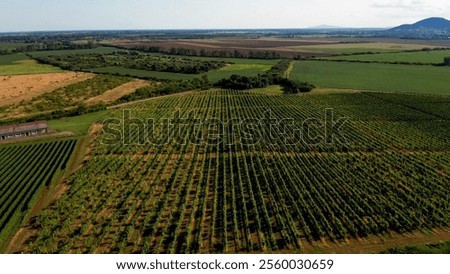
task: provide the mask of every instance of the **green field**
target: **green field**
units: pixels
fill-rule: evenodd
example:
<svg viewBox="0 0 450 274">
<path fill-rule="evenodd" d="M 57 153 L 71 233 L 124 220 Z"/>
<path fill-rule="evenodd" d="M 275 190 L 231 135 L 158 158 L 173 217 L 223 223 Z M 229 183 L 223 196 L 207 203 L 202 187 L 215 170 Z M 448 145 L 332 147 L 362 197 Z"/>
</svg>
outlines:
<svg viewBox="0 0 450 274">
<path fill-rule="evenodd" d="M 273 66 L 269 64 L 247 63 L 241 63 L 239 64 L 232 64 L 220 69 L 208 72 L 207 74 L 209 78 L 212 82 L 215 82 L 225 78 L 229 78 L 231 75 L 236 74 L 243 76 L 256 76 L 263 73 L 268 70 Z"/>
<path fill-rule="evenodd" d="M 188 80 L 192 79 L 196 77 L 201 77 L 201 75 L 193 74 L 172 73 L 170 72 L 148 71 L 146 70 L 132 69 L 121 67 L 115 67 L 94 68 L 89 71 L 100 73 L 105 73 L 122 75 L 129 76 L 144 78 L 154 78 L 168 80 Z"/>
<path fill-rule="evenodd" d="M 29 44 L 25 43 L 10 43 L 0 42 L 0 50 L 13 50 L 19 47 L 25 46 Z"/>
<path fill-rule="evenodd" d="M 433 48 L 433 46 L 419 45 L 409 44 L 393 43 L 389 43 L 375 42 L 373 43 L 344 43 L 324 45 L 306 46 L 291 47 L 301 52 L 315 52 L 320 53 L 343 54 L 365 53 L 370 52 L 374 53 L 381 52 L 399 52 L 409 50 L 417 50 L 425 48 Z"/>
<path fill-rule="evenodd" d="M 64 140 L 62 141 L 56 141 L 6 145 L 0 145 L 0 242 L 0 252 L 5 246 L 9 240 L 19 227 L 24 219 L 29 218 L 29 213 L 36 203 L 43 190 L 48 187 L 51 183 L 66 167 L 77 142 L 76 140 Z"/>
<path fill-rule="evenodd" d="M 107 118 L 110 111 L 107 110 L 103 111 L 97 112 L 81 115 L 79 116 L 63 118 L 55 120 L 49 120 L 49 128 L 50 128 L 59 132 L 70 131 L 78 135 L 86 135 L 90 126 L 95 122 L 101 122 L 103 118 Z"/>
<path fill-rule="evenodd" d="M 22 75 L 29 74 L 54 73 L 63 72 L 63 70 L 53 66 L 40 64 L 23 54 L 17 54 L 11 55 L 0 56 L 0 76 Z"/>
<path fill-rule="evenodd" d="M 413 63 L 436 64 L 442 64 L 445 57 L 450 57 L 450 50 L 434 50 L 430 51 L 408 52 L 376 54 L 355 55 L 347 56 L 330 57 L 324 59 L 335 60 L 359 61 L 382 62 L 398 62 Z"/>
<path fill-rule="evenodd" d="M 147 54 L 157 56 L 168 56 L 177 57 L 185 59 L 199 60 L 204 61 L 219 61 L 217 62 L 223 61 L 227 63 L 242 64 L 251 64 L 270 65 L 275 65 L 279 60 L 271 59 L 267 60 L 265 59 L 261 59 L 239 58 L 233 58 L 213 57 L 191 56 L 170 55 L 159 53 L 145 53 Z"/>
<path fill-rule="evenodd" d="M 450 219 L 449 205 L 450 185 L 450 122 L 427 111 L 435 105 L 450 103 L 449 96 L 419 96 L 404 94 L 384 94 L 363 93 L 284 95 L 267 95 L 253 91 L 210 90 L 193 94 L 162 98 L 128 106 L 133 118 L 162 120 L 173 116 L 177 109 L 181 115 L 179 131 L 172 132 L 174 138 L 160 146 L 142 142 L 141 137 L 166 136 L 160 127 L 148 132 L 132 126 L 129 139 L 107 144 L 111 138 L 110 133 L 103 133 L 95 140 L 89 160 L 68 182 L 72 186 L 54 206 L 46 209 L 35 220 L 40 229 L 21 252 L 42 253 L 253 253 L 278 253 L 327 252 L 326 243 L 351 245 L 370 235 L 375 235 L 389 242 L 390 232 L 401 233 L 424 231 L 430 233 L 433 228 L 448 227 Z M 251 144 L 243 143 L 241 137 L 249 137 L 245 133 L 229 131 L 234 128 L 230 123 L 222 129 L 223 142 L 193 144 L 182 140 L 188 137 L 205 138 L 210 124 L 201 125 L 198 131 L 186 125 L 213 118 L 223 121 L 262 117 L 269 108 L 274 119 L 293 119 L 293 125 L 273 132 L 275 140 L 262 139 Z M 329 142 L 313 142 L 284 135 L 306 130 L 305 120 L 310 118 L 325 119 L 325 108 L 333 108 L 334 118 L 349 117 L 341 131 L 343 135 Z M 314 125 L 309 133 L 322 139 L 327 134 Z M 121 119 L 124 109 L 116 109 L 111 116 Z M 116 130 L 136 121 L 121 121 Z M 427 103 L 431 105 L 413 109 L 408 103 L 416 106 Z M 260 123 L 254 128 L 264 130 L 264 125 Z M 195 109 L 195 117 L 188 114 Z M 217 130 L 209 132 L 216 136 Z"/>
<path fill-rule="evenodd" d="M 90 54 L 94 53 L 105 54 L 109 54 L 119 50 L 119 49 L 112 47 L 100 47 L 98 48 L 88 49 L 68 50 L 61 50 L 43 51 L 39 51 L 31 52 L 27 53 L 34 57 L 51 56 L 56 56 L 61 55 L 61 56 L 65 55 L 76 54 Z"/>
<path fill-rule="evenodd" d="M 92 72 L 103 73 L 107 73 L 131 76 L 135 77 L 150 78 L 162 79 L 167 80 L 189 80 L 195 78 L 199 78 L 204 74 L 187 74 L 166 72 L 150 71 L 143 70 L 131 69 L 120 67 L 106 67 L 104 68 L 96 68 L 91 70 Z M 213 70 L 207 73 L 208 76 L 211 82 L 215 82 L 224 78 L 227 78 L 234 74 L 237 74 L 245 76 L 255 76 L 268 70 L 272 67 L 270 64 L 249 63 L 245 62 L 240 64 L 233 64 L 217 70 Z"/>
<path fill-rule="evenodd" d="M 227 58 L 202 57 L 190 56 L 175 56 L 178 58 L 205 61 L 223 61 L 231 64 L 221 69 L 209 71 L 207 74 L 212 83 L 235 74 L 239 74 L 245 76 L 255 76 L 270 69 L 279 60 L 267 60 L 249 59 Z M 195 78 L 200 78 L 203 74 L 188 74 L 168 72 L 152 71 L 137 69 L 132 69 L 119 66 L 110 66 L 106 67 L 88 69 L 85 71 L 90 71 L 100 73 L 108 73 L 122 75 L 127 75 L 135 77 L 150 78 L 154 78 L 168 80 L 189 80 Z M 69 50 L 55 51 L 35 52 L 29 53 L 35 57 L 39 57 L 51 55 L 55 56 L 59 55 L 78 54 L 101 53 L 108 54 L 118 50 L 119 49 L 108 47 L 101 47 L 101 48 L 85 50 Z M 148 55 L 157 56 L 168 56 L 161 54 L 156 54 L 148 53 Z"/>
<path fill-rule="evenodd" d="M 345 62 L 313 61 L 300 61 L 295 63 L 294 69 L 291 74 L 292 79 L 304 81 L 308 81 L 319 87 L 340 88 L 380 91 L 440 94 L 450 94 L 450 88 L 448 80 L 450 73 L 450 67 L 443 67 L 404 65 L 378 64 L 355 63 Z"/>
<path fill-rule="evenodd" d="M 284 92 L 282 87 L 277 85 L 272 85 L 265 88 L 260 88 L 248 90 L 251 92 L 257 93 L 258 94 L 275 95 L 280 95 Z"/>
<path fill-rule="evenodd" d="M 0 56 L 0 66 L 11 65 L 17 64 L 19 62 L 30 60 L 25 54 L 15 54 L 13 55 L 6 55 Z"/>
</svg>

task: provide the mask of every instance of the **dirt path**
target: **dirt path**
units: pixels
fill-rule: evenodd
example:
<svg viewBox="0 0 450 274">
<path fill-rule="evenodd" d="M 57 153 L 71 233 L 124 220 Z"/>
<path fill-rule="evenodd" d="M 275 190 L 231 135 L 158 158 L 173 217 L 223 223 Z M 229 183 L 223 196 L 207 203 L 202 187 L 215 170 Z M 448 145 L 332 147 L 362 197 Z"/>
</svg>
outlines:
<svg viewBox="0 0 450 274">
<path fill-rule="evenodd" d="M 100 95 L 95 97 L 90 98 L 86 100 L 86 104 L 91 105 L 92 105 L 103 102 L 106 103 L 112 102 L 120 98 L 125 95 L 135 92 L 138 89 L 147 86 L 151 85 L 151 83 L 147 81 L 141 80 L 135 80 L 130 82 L 108 91 L 107 91 Z"/>
<path fill-rule="evenodd" d="M 294 65 L 295 61 L 291 61 L 287 70 L 285 71 L 284 76 L 285 78 L 289 79 L 292 72 L 294 68 Z"/>
<path fill-rule="evenodd" d="M 398 234 L 394 233 L 387 237 L 375 236 L 369 236 L 368 238 L 359 240 L 353 239 L 349 240 L 345 243 L 336 243 L 330 242 L 323 244 L 324 243 L 312 244 L 304 244 L 304 253 L 317 253 L 340 254 L 362 254 L 379 253 L 388 249 L 396 247 L 402 247 L 414 245 L 422 245 L 439 243 L 445 241 L 450 241 L 450 231 L 447 229 L 434 229 L 432 233 L 428 234 L 420 232 L 416 232 L 404 234 Z"/>
<path fill-rule="evenodd" d="M 80 82 L 94 77 L 94 74 L 77 72 L 69 72 L 65 73 L 60 73 L 40 74 L 28 75 L 6 76 L 0 76 L 0 106 L 10 105 L 18 103 L 25 100 L 28 100 L 41 94 L 53 91 L 59 88 Z"/>
</svg>

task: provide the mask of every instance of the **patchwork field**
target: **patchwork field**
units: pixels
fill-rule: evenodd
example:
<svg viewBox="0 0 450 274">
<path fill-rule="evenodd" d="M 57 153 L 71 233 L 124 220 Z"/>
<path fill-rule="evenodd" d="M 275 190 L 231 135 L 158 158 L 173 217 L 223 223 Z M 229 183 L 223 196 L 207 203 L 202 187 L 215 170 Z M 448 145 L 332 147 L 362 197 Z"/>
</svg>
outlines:
<svg viewBox="0 0 450 274">
<path fill-rule="evenodd" d="M 385 39 L 324 37 L 280 38 L 250 37 L 244 38 L 188 39 L 119 39 L 103 42 L 127 48 L 142 47 L 159 47 L 169 52 L 142 48 L 141 52 L 109 47 L 91 49 L 42 51 L 29 53 L 36 61 L 24 54 L 0 56 L 0 123 L 17 123 L 23 120 L 48 120 L 50 129 L 60 134 L 68 131 L 72 137 L 54 136 L 47 140 L 0 145 L 0 251 L 27 253 L 370 253 L 400 246 L 450 241 L 450 88 L 449 83 L 450 67 L 434 66 L 450 55 L 450 50 L 421 50 L 425 48 L 443 47 L 448 42 Z M 282 78 L 309 82 L 317 87 L 312 92 L 288 95 L 289 91 L 303 84 Z M 76 172 L 67 177 L 67 167 L 72 158 L 78 159 Z M 234 88 L 265 87 L 260 89 L 242 90 L 208 89 L 212 86 Z M 156 122 L 155 128 L 143 126 L 137 119 Z M 235 74 L 241 76 L 257 76 L 271 70 L 262 77 L 237 77 L 218 82 Z M 0 48 L 11 49 L 14 45 L 0 43 Z M 169 118 L 171 130 L 164 128 Z"/>
<path fill-rule="evenodd" d="M 30 75 L 0 76 L 0 106 L 4 106 L 18 103 L 29 100 L 44 93 L 50 92 L 62 87 L 77 83 L 94 77 L 93 74 L 74 72 L 67 72 L 65 73 L 32 74 Z"/>
<path fill-rule="evenodd" d="M 384 39 L 387 41 L 373 41 L 367 42 L 366 40 L 358 39 L 323 38 L 317 37 L 302 37 L 304 38 L 292 39 L 260 38 L 256 39 L 229 39 L 225 38 L 221 39 L 193 39 L 185 40 L 181 39 L 175 40 L 145 40 L 137 41 L 133 40 L 111 41 L 111 45 L 118 45 L 126 48 L 141 47 L 158 47 L 162 49 L 169 50 L 173 48 L 184 48 L 196 50 L 204 50 L 211 51 L 218 50 L 231 52 L 237 50 L 242 52 L 257 51 L 275 51 L 279 53 L 284 57 L 293 57 L 299 54 L 306 57 L 317 56 L 325 56 L 354 53 L 377 52 L 398 52 L 408 50 L 415 50 L 425 48 L 433 48 L 437 46 L 431 43 L 428 45 L 422 41 L 408 42 L 392 39 Z"/>
</svg>

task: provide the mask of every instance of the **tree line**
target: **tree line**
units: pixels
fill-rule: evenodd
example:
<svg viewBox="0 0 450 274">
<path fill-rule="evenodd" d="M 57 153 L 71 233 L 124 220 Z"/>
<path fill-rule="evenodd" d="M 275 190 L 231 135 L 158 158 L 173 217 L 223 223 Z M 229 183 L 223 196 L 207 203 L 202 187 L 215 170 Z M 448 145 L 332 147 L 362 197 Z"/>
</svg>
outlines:
<svg viewBox="0 0 450 274">
<path fill-rule="evenodd" d="M 116 103 L 123 103 L 143 99 L 160 96 L 173 94 L 191 90 L 204 90 L 208 89 L 212 87 L 207 75 L 205 73 L 202 77 L 184 81 L 170 81 L 164 82 L 156 86 L 150 86 L 144 87 L 137 89 L 134 93 L 126 95 L 120 98 Z"/>
<path fill-rule="evenodd" d="M 97 53 L 87 54 L 73 54 L 62 56 L 54 56 L 36 57 L 35 59 L 41 63 L 56 66 L 66 70 L 87 71 L 94 68 L 109 67 L 111 66 L 150 71 L 170 72 L 174 73 L 195 74 L 203 73 L 224 67 L 227 63 L 221 61 L 197 60 L 185 58 L 178 58 L 166 56 L 154 56 L 147 54 L 143 54 L 136 51 L 120 51 L 110 54 L 101 54 Z"/>
<path fill-rule="evenodd" d="M 56 42 L 36 43 L 20 44 L 16 47 L 11 49 L 4 48 L 0 48 L 0 55 L 7 55 L 21 53 L 37 51 L 67 50 L 88 49 L 92 49 L 100 46 L 96 43 L 91 41 L 86 43 L 74 43 Z"/>
<path fill-rule="evenodd" d="M 249 51 L 241 50 L 222 50 L 214 49 L 216 50 L 198 49 L 174 47 L 168 49 L 156 46 L 143 46 L 123 47 L 115 46 L 122 49 L 128 49 L 135 50 L 143 52 L 156 53 L 171 55 L 191 56 L 206 57 L 229 58 L 236 58 L 259 59 L 281 59 L 281 54 L 275 51 L 261 51 L 247 50 Z"/>
<path fill-rule="evenodd" d="M 246 90 L 244 89 L 262 88 L 266 87 L 270 85 L 281 85 L 283 89 L 286 94 L 293 94 L 307 92 L 311 91 L 314 87 L 311 83 L 299 81 L 288 79 L 285 75 L 285 73 L 289 68 L 291 64 L 291 60 L 281 60 L 267 72 L 253 77 L 250 77 L 238 75 L 233 75 L 229 78 L 218 81 L 215 86 L 227 89 Z"/>
</svg>

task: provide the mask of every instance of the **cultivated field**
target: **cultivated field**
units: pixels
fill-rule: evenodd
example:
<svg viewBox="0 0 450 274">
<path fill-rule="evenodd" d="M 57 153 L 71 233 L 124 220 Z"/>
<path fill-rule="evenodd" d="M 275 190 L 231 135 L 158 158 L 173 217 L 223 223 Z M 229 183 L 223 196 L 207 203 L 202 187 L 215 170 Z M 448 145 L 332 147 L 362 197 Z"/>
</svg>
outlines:
<svg viewBox="0 0 450 274">
<path fill-rule="evenodd" d="M 450 67 L 440 67 L 416 65 L 396 65 L 388 64 L 360 63 L 321 61 L 297 61 L 291 74 L 291 78 L 303 81 L 308 81 L 319 87 L 336 88 L 357 89 L 379 91 L 417 93 L 444 94 L 449 94 L 449 86 L 447 78 L 450 72 Z"/>
<path fill-rule="evenodd" d="M 436 66 L 449 56 L 450 50 L 423 50 L 424 48 L 445 47 L 447 42 L 364 38 L 309 37 L 282 39 L 248 35 L 242 38 L 148 40 L 144 38 L 117 39 L 103 42 L 123 48 L 101 46 L 97 48 L 28 52 L 36 61 L 24 54 L 0 55 L 0 123 L 16 123 L 27 120 L 48 120 L 50 128 L 57 132 L 73 132 L 77 139 L 57 139 L 0 145 L 0 251 L 32 253 L 367 253 L 405 245 L 450 241 L 450 102 L 448 78 L 450 67 Z M 144 128 L 136 119 L 123 121 L 124 110 L 131 110 L 131 118 L 157 122 L 156 128 Z M 310 82 L 318 88 L 309 93 L 287 95 L 309 85 L 291 80 Z M 49 48 L 80 48 L 71 42 L 62 44 L 47 44 Z M 110 137 L 126 129 L 130 131 L 113 143 Z M 107 118 L 119 118 L 120 124 L 100 124 Z M 162 127 L 170 117 L 173 131 L 166 132 Z M 250 90 L 224 90 L 217 87 L 247 88 L 264 87 Z M 0 43 L 0 49 L 14 49 L 14 44 Z M 341 128 L 327 127 L 333 122 L 343 121 Z M 274 119 L 284 122 L 278 125 L 266 124 Z M 71 171 L 78 170 L 67 177 L 69 160 Z"/>
<path fill-rule="evenodd" d="M 255 76 L 268 70 L 279 61 L 277 60 L 243 59 L 241 58 L 222 58 L 191 56 L 172 56 L 150 53 L 146 54 L 142 53 L 140 55 L 112 54 L 111 49 L 106 47 L 92 50 L 74 50 L 68 51 L 78 57 L 68 57 L 67 51 L 42 52 L 32 53 L 34 57 L 45 58 L 44 60 L 55 62 L 56 65 L 63 67 L 71 67 L 89 72 L 100 73 L 105 73 L 144 78 L 152 78 L 166 80 L 189 80 L 202 77 L 205 73 L 213 83 L 226 77 L 227 78 L 234 74 L 246 76 Z M 194 72 L 193 68 L 204 68 Z M 105 60 L 99 63 L 99 59 Z"/>
<path fill-rule="evenodd" d="M 41 142 L 22 144 L 4 145 L 0 145 L 0 217 L 0 250 L 4 249 L 6 245 L 19 227 L 24 219 L 29 216 L 44 189 L 48 188 L 53 181 L 59 179 L 66 167 L 77 142 L 76 140 Z"/>
<path fill-rule="evenodd" d="M 158 47 L 162 49 L 169 50 L 172 48 L 184 48 L 196 50 L 217 51 L 227 51 L 231 52 L 237 50 L 244 52 L 255 51 L 275 51 L 279 53 L 284 57 L 293 57 L 299 54 L 306 57 L 316 56 L 325 56 L 354 53 L 377 52 L 398 52 L 408 50 L 413 50 L 436 47 L 436 45 L 428 45 L 422 41 L 407 42 L 393 39 L 383 39 L 386 41 L 369 41 L 372 39 L 342 39 L 338 38 L 302 37 L 304 38 L 292 39 L 262 38 L 244 38 L 238 39 L 234 38 L 208 39 L 149 40 L 143 40 L 139 41 L 131 40 L 110 41 L 109 43 L 127 48 L 140 47 Z"/>
<path fill-rule="evenodd" d="M 94 75 L 92 74 L 73 72 L 68 72 L 66 73 L 37 74 L 8 76 L 0 76 L 0 106 L 20 103 L 20 102 L 29 100 L 44 93 L 50 92 L 63 87 L 94 77 Z"/>
<path fill-rule="evenodd" d="M 240 62 L 229 65 L 223 68 L 205 73 L 211 81 L 215 82 L 221 79 L 229 77 L 234 74 L 237 74 L 247 76 L 255 76 L 268 70 L 276 63 L 276 61 L 254 60 L 246 60 Z M 134 69 L 129 69 L 121 67 L 106 67 L 102 68 L 94 68 L 89 71 L 100 73 L 109 73 L 136 77 L 149 78 L 168 80 L 189 80 L 200 77 L 204 74 L 189 74 L 142 70 Z M 223 58 L 222 61 L 230 61 L 226 58 Z"/>
<path fill-rule="evenodd" d="M 118 66 L 113 66 L 111 67 L 106 67 L 90 69 L 93 73 L 104 73 L 117 75 L 128 76 L 143 78 L 150 78 L 166 80 L 190 80 L 200 76 L 196 74 L 191 74 L 175 73 L 167 72 L 153 71 L 134 69 L 130 69 Z"/>
<path fill-rule="evenodd" d="M 133 117 L 162 119 L 173 117 L 180 126 L 181 132 L 164 145 L 140 145 L 141 137 L 160 136 L 161 129 L 145 133 L 133 126 L 126 144 L 122 142 L 104 145 L 112 137 L 105 133 L 95 139 L 90 158 L 82 168 L 68 180 L 72 188 L 30 224 L 35 235 L 15 251 L 50 253 L 222 253 L 275 252 L 327 252 L 327 246 L 338 246 L 351 250 L 352 244 L 364 245 L 366 239 L 378 238 L 389 246 L 390 235 L 421 231 L 431 234 L 434 228 L 442 228 L 439 240 L 449 240 L 450 155 L 449 108 L 434 113 L 429 110 L 450 104 L 449 96 L 422 96 L 402 94 L 360 93 L 315 94 L 297 96 L 279 95 L 266 95 L 260 92 L 210 90 L 187 95 L 149 101 L 129 107 Z M 239 142 L 242 133 L 231 132 L 232 124 L 227 124 L 222 130 L 215 128 L 212 134 L 223 133 L 223 142 L 195 145 L 183 142 L 183 136 L 202 137 L 210 128 L 189 126 L 195 119 L 218 118 L 223 121 L 239 118 L 261 118 L 270 108 L 273 118 L 293 118 L 294 124 L 274 133 L 275 139 L 249 144 Z M 340 116 L 349 118 L 340 131 L 344 134 L 330 142 L 307 142 L 296 134 L 286 137 L 282 132 L 293 133 L 295 129 L 306 130 L 305 119 L 313 117 L 323 121 L 326 108 L 333 108 L 335 122 Z M 324 138 L 324 132 L 315 124 L 310 133 L 319 138 Z M 186 120 L 180 120 L 173 115 L 177 109 Z M 112 117 L 120 118 L 123 112 L 119 108 Z M 265 128 L 260 123 L 257 127 L 263 133 Z M 187 114 L 196 109 L 196 117 Z M 407 238 L 412 245 L 415 238 Z"/>
<path fill-rule="evenodd" d="M 418 50 L 422 49 L 427 46 L 420 44 L 413 44 L 395 43 L 375 42 L 367 43 L 361 42 L 363 43 L 349 43 L 329 44 L 325 45 L 303 46 L 293 47 L 292 50 L 297 50 L 301 52 L 314 52 L 322 54 L 334 54 L 332 55 L 363 53 L 372 52 L 370 53 L 385 52 L 399 52 L 409 50 Z M 433 46 L 430 47 L 433 48 Z"/>
<path fill-rule="evenodd" d="M 330 57 L 325 59 L 334 60 L 358 61 L 369 62 L 387 62 L 392 63 L 396 62 L 409 63 L 436 64 L 442 64 L 445 57 L 450 57 L 450 50 L 431 50 L 429 51 L 407 52 L 388 53 L 380 54 L 372 54 L 356 55 L 346 56 Z"/>
<path fill-rule="evenodd" d="M 0 56 L 0 76 L 22 75 L 31 74 L 54 73 L 59 73 L 63 71 L 59 68 L 48 65 L 39 64 L 34 60 L 30 59 L 30 58 L 23 54 L 19 54 L 15 55 L 10 55 Z"/>
<path fill-rule="evenodd" d="M 99 48 L 87 49 L 63 50 L 42 51 L 30 52 L 29 54 L 33 57 L 54 56 L 64 56 L 74 54 L 110 54 L 115 52 L 119 50 L 118 49 L 113 47 L 97 47 Z"/>
</svg>

